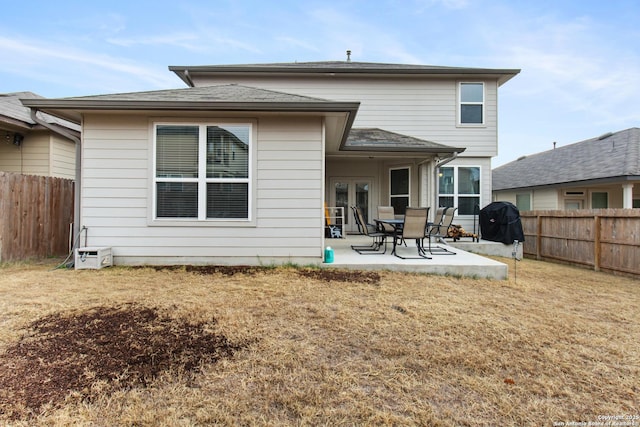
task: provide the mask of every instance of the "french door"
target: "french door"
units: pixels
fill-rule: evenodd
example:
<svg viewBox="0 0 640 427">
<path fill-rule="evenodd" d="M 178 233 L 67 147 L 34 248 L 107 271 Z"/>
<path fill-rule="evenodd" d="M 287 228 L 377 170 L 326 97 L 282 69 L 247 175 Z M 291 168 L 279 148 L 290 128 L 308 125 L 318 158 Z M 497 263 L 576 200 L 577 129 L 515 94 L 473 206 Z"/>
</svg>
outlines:
<svg viewBox="0 0 640 427">
<path fill-rule="evenodd" d="M 344 230 L 348 233 L 358 233 L 358 228 L 355 222 L 351 208 L 353 206 L 359 207 L 366 222 L 372 222 L 370 202 L 371 179 L 367 178 L 330 178 L 330 205 L 344 208 L 345 223 Z"/>
</svg>

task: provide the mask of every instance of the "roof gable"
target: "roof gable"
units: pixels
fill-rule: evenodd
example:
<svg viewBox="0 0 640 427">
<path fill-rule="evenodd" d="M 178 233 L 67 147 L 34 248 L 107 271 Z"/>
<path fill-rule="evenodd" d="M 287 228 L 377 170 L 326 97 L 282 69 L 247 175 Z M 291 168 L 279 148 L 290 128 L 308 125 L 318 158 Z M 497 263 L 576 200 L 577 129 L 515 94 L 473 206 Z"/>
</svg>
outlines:
<svg viewBox="0 0 640 427">
<path fill-rule="evenodd" d="M 504 165 L 493 170 L 493 191 L 561 184 L 593 180 L 599 180 L 616 177 L 640 177 L 640 128 L 631 128 L 625 130 L 590 139 L 529 156 L 524 156 L 517 160 Z"/>
</svg>

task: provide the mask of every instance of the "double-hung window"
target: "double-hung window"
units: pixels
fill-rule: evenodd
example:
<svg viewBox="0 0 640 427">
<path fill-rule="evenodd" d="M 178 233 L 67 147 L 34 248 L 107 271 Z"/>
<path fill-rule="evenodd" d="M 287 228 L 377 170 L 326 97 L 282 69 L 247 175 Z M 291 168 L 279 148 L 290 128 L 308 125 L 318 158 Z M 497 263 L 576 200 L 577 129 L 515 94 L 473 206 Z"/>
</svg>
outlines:
<svg viewBox="0 0 640 427">
<path fill-rule="evenodd" d="M 458 207 L 457 215 L 474 215 L 480 207 L 480 167 L 456 166 L 453 167 L 441 167 L 439 173 L 439 206 L 446 207 Z"/>
<path fill-rule="evenodd" d="M 251 180 L 251 124 L 154 124 L 155 150 L 154 173 L 154 219 L 222 220 L 250 220 Z"/>
<path fill-rule="evenodd" d="M 480 125 L 484 124 L 484 100 L 485 96 L 484 91 L 484 83 L 480 82 L 461 82 L 459 85 L 459 123 L 465 125 Z"/>
</svg>

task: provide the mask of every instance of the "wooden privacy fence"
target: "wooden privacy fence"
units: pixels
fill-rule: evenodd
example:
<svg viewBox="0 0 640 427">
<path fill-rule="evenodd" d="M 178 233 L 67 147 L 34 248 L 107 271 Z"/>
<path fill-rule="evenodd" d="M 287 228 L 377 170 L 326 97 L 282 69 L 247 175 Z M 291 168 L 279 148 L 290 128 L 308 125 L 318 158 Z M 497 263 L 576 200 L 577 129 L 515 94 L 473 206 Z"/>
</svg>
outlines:
<svg viewBox="0 0 640 427">
<path fill-rule="evenodd" d="M 37 176 L 0 172 L 0 262 L 65 255 L 69 250 L 69 234 L 74 212 L 74 184 L 72 180 L 51 177 Z"/>
<path fill-rule="evenodd" d="M 597 271 L 618 272 L 640 276 L 640 209 L 597 209 L 595 210 L 560 211 L 528 211 L 520 213 L 525 236 L 523 247 L 524 255 L 538 259 L 556 260 L 590 267 Z"/>
</svg>

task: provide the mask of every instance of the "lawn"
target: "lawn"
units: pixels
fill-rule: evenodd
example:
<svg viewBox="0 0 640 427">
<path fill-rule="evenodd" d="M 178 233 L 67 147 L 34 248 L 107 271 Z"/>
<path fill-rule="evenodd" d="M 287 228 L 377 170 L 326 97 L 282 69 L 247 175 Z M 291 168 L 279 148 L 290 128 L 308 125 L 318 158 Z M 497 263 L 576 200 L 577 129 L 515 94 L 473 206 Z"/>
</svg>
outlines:
<svg viewBox="0 0 640 427">
<path fill-rule="evenodd" d="M 321 425 L 548 426 L 582 422 L 640 426 L 640 281 L 526 259 L 517 265 L 517 279 L 499 281 L 390 272 L 359 272 L 294 268 L 109 268 L 96 271 L 53 269 L 53 263 L 0 265 L 0 425 L 111 425 L 166 426 L 217 425 Z"/>
</svg>

